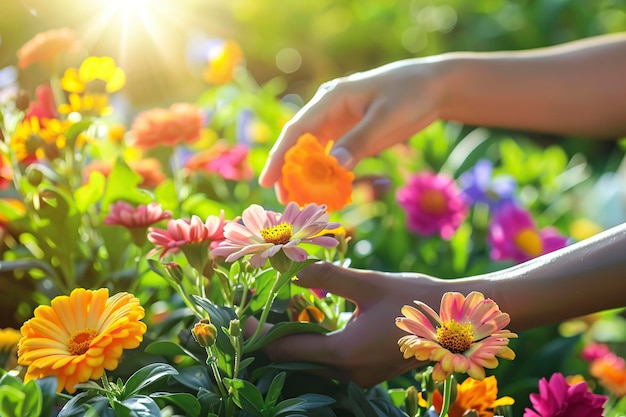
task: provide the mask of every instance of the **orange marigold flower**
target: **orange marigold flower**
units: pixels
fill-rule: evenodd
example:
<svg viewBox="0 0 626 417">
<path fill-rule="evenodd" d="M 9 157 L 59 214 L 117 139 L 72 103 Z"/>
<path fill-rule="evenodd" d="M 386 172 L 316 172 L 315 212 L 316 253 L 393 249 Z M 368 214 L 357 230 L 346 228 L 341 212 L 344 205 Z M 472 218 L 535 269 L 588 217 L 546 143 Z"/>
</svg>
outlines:
<svg viewBox="0 0 626 417">
<path fill-rule="evenodd" d="M 202 129 L 204 122 L 204 118 L 200 108 L 192 104 L 186 103 L 175 103 L 167 109 L 159 108 L 153 109 L 140 113 L 135 119 L 132 125 L 130 134 L 133 139 L 136 146 L 143 149 L 150 149 L 161 145 L 171 147 L 180 143 L 191 144 L 200 138 Z"/>
<path fill-rule="evenodd" d="M 352 201 L 352 182 L 354 178 L 354 174 L 342 167 L 334 157 L 329 154 L 331 142 L 325 149 L 313 134 L 305 134 L 300 137 L 295 145 L 287 151 L 282 169 L 282 184 L 286 191 L 288 200 L 295 202 L 301 206 L 313 203 L 320 205 L 326 205 L 329 212 L 340 210 Z"/>
<path fill-rule="evenodd" d="M 58 378 L 57 391 L 67 390 L 70 394 L 76 392 L 75 385 L 93 379 L 99 379 L 105 370 L 115 370 L 124 350 L 139 347 L 147 327 L 141 320 L 145 313 L 134 294 L 120 293 L 110 297 L 106 288 L 93 291 L 77 287 L 69 296 L 59 296 L 53 299 L 50 306 L 40 306 L 35 309 L 33 318 L 24 323 L 21 329 L 22 336 L 18 345 L 18 364 L 28 367 L 24 381 L 52 376 Z"/>
<path fill-rule="evenodd" d="M 145 158 L 134 161 L 129 161 L 128 163 L 130 168 L 143 178 L 140 184 L 140 187 L 151 188 L 155 187 L 162 183 L 166 179 L 166 175 L 162 171 L 161 163 L 155 158 Z"/>
<path fill-rule="evenodd" d="M 457 393 L 455 401 L 451 404 L 448 413 L 448 417 L 463 417 L 467 411 L 472 410 L 480 417 L 494 417 L 494 412 L 496 407 L 510 405 L 514 405 L 514 399 L 507 396 L 501 398 L 497 398 L 498 392 L 496 376 L 490 376 L 481 380 L 477 380 L 470 377 L 466 378 L 461 384 L 457 384 Z M 437 388 L 432 395 L 432 403 L 437 413 L 441 412 L 443 401 L 443 396 Z M 419 402 L 423 405 L 422 401 Z"/>
<path fill-rule="evenodd" d="M 39 33 L 33 38 L 26 43 L 17 51 L 18 61 L 18 68 L 24 69 L 37 62 L 43 62 L 52 60 L 57 57 L 62 53 L 68 51 L 76 50 L 80 45 L 76 39 L 72 30 L 68 28 L 61 28 Z"/>
<path fill-rule="evenodd" d="M 243 51 L 237 42 L 230 40 L 219 40 L 212 44 L 208 52 L 208 58 L 207 65 L 203 73 L 203 77 L 206 82 L 210 84 L 214 84 L 218 85 L 225 84 L 232 80 L 236 69 L 243 63 Z"/>
</svg>

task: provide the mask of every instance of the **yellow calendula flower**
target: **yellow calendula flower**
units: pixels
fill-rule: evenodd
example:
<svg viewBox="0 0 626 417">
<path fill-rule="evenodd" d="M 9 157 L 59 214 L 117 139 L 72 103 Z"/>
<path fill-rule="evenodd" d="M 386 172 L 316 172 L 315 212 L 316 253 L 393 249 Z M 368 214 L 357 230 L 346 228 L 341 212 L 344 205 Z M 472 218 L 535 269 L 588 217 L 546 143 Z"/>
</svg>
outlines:
<svg viewBox="0 0 626 417">
<path fill-rule="evenodd" d="M 56 376 L 58 382 L 57 391 L 67 390 L 70 394 L 75 392 L 75 385 L 93 379 L 101 378 L 105 370 L 114 370 L 117 366 L 124 350 L 139 347 L 147 327 L 141 320 L 145 314 L 144 308 L 139 304 L 138 298 L 128 293 L 119 293 L 109 297 L 108 289 L 90 290 L 79 288 L 72 291 L 69 296 L 59 296 L 53 299 L 50 306 L 40 306 L 35 309 L 33 318 L 24 323 L 21 329 L 22 336 L 18 345 L 18 364 L 28 367 L 24 381 L 52 376 Z"/>
<path fill-rule="evenodd" d="M 9 328 L 5 328 L 0 330 L 0 367 L 9 370 L 14 368 L 17 364 L 17 346 L 22 334 L 17 329 Z"/>
<path fill-rule="evenodd" d="M 217 42 L 212 46 L 208 52 L 208 56 L 207 65 L 203 73 L 203 78 L 207 83 L 217 85 L 226 84 L 232 80 L 236 69 L 243 63 L 244 58 L 242 49 L 237 42 L 230 40 L 226 40 L 222 42 Z"/>
</svg>

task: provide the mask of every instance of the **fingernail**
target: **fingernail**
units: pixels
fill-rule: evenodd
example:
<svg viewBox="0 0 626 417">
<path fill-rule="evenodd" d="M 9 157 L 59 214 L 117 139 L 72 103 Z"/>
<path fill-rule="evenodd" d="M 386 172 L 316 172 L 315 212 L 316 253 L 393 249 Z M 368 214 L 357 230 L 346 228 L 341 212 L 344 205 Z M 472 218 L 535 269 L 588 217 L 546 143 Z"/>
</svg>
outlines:
<svg viewBox="0 0 626 417">
<path fill-rule="evenodd" d="M 331 155 L 336 158 L 339 164 L 345 167 L 349 167 L 353 159 L 353 158 L 350 152 L 344 148 L 336 148 L 331 151 Z"/>
</svg>

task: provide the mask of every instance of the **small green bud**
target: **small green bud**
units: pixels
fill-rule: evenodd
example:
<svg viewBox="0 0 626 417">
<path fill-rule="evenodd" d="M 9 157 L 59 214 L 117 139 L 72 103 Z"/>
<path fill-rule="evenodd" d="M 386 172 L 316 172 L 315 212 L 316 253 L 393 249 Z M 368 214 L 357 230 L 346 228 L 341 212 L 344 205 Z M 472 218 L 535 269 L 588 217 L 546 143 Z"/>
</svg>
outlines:
<svg viewBox="0 0 626 417">
<path fill-rule="evenodd" d="M 285 254 L 282 249 L 273 256 L 269 258 L 271 266 L 277 271 L 283 273 L 287 271 L 291 265 L 292 260 L 288 258 Z"/>
<path fill-rule="evenodd" d="M 407 414 L 411 417 L 416 416 L 419 410 L 418 399 L 418 391 L 413 385 L 407 388 L 405 395 L 405 409 Z"/>
<path fill-rule="evenodd" d="M 238 319 L 234 319 L 230 321 L 228 331 L 229 335 L 233 337 L 239 337 L 241 334 L 240 320 Z"/>
<path fill-rule="evenodd" d="M 175 282 L 179 284 L 183 281 L 184 274 L 182 269 L 180 265 L 174 262 L 170 262 L 166 264 L 164 264 L 164 265 L 167 272 L 170 278 Z"/>
<path fill-rule="evenodd" d="M 196 323 L 191 331 L 194 338 L 199 345 L 203 347 L 210 347 L 214 345 L 216 340 L 217 334 L 217 329 L 211 322 L 209 318 L 203 318 L 197 323 Z"/>
</svg>

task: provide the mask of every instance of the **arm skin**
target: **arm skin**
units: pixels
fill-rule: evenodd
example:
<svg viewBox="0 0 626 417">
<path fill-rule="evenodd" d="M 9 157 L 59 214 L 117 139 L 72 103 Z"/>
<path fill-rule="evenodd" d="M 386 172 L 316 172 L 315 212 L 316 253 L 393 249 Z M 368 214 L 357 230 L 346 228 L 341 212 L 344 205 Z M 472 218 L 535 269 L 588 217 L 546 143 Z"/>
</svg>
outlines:
<svg viewBox="0 0 626 417">
<path fill-rule="evenodd" d="M 586 39 L 552 47 L 523 51 L 475 53 L 471 52 L 448 53 L 431 57 L 398 61 L 364 72 L 337 79 L 322 85 L 315 95 L 285 126 L 271 152 L 259 180 L 262 186 L 275 186 L 279 201 L 285 202 L 284 193 L 280 185 L 281 168 L 285 153 L 303 133 L 311 133 L 323 141 L 334 140 L 335 144 L 332 152 L 346 168 L 352 169 L 359 160 L 376 154 L 397 143 L 403 142 L 436 120 L 451 120 L 466 124 L 596 138 L 616 138 L 626 134 L 626 33 Z"/>
<path fill-rule="evenodd" d="M 358 307 L 345 328 L 325 335 L 313 334 L 294 335 L 279 339 L 266 346 L 264 350 L 271 360 L 278 362 L 293 361 L 311 362 L 330 366 L 329 370 L 320 374 L 345 382 L 352 381 L 363 387 L 369 387 L 426 364 L 412 359 L 403 359 L 396 341 L 406 333 L 396 327 L 394 322 L 404 304 L 410 304 L 417 299 L 424 302 L 438 311 L 441 298 L 445 292 L 456 291 L 467 295 L 471 290 L 479 291 L 496 302 L 502 311 L 510 315 L 511 321 L 507 329 L 517 332 L 599 311 L 626 306 L 625 276 L 626 266 L 626 224 L 622 224 L 594 237 L 510 268 L 479 276 L 451 280 L 410 273 L 396 274 L 373 271 L 352 270 L 325 263 L 312 264 L 299 274 L 297 283 L 304 287 L 323 288 L 353 301 Z"/>
</svg>

